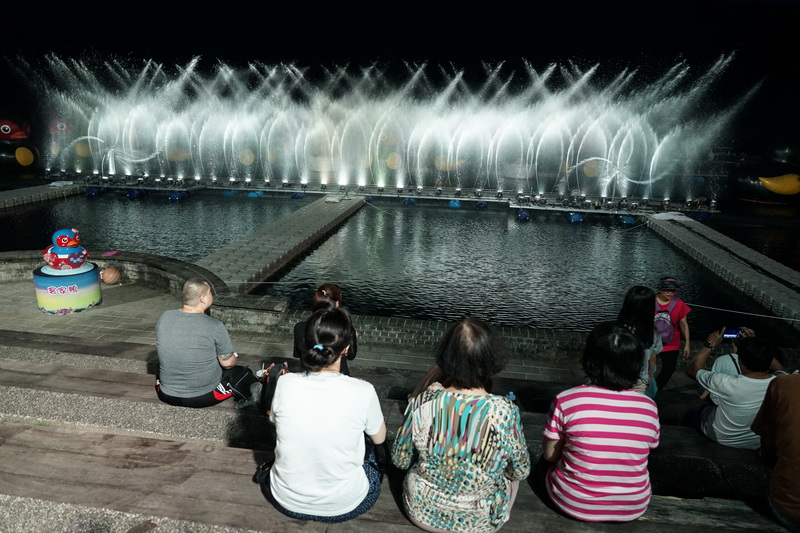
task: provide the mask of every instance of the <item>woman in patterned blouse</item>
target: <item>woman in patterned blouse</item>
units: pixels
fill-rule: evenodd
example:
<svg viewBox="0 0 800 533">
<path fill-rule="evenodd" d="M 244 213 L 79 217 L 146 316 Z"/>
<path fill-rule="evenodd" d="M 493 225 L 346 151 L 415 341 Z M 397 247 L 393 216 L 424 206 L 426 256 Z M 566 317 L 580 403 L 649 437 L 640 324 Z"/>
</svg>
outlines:
<svg viewBox="0 0 800 533">
<path fill-rule="evenodd" d="M 517 407 L 508 398 L 490 394 L 492 377 L 503 369 L 507 360 L 506 350 L 493 328 L 478 319 L 470 318 L 457 323 L 445 334 L 435 359 L 443 374 L 442 383 L 436 383 L 410 401 L 392 450 L 392 461 L 401 469 L 410 469 L 404 481 L 403 496 L 404 507 L 411 521 L 423 530 L 436 532 L 447 531 L 491 532 L 498 529 L 508 520 L 520 480 L 528 476 L 531 467 Z"/>
</svg>

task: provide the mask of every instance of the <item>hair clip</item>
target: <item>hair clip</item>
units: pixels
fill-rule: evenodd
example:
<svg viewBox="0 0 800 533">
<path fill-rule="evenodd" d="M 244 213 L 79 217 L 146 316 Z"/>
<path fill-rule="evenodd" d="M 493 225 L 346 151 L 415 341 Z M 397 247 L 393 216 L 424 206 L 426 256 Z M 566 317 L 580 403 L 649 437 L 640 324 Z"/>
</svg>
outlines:
<svg viewBox="0 0 800 533">
<path fill-rule="evenodd" d="M 321 344 L 317 344 L 312 347 L 317 350 L 322 351 L 324 348 Z"/>
<path fill-rule="evenodd" d="M 322 296 L 328 297 L 327 291 L 323 289 L 322 291 L 321 289 L 321 293 L 324 295 Z"/>
</svg>

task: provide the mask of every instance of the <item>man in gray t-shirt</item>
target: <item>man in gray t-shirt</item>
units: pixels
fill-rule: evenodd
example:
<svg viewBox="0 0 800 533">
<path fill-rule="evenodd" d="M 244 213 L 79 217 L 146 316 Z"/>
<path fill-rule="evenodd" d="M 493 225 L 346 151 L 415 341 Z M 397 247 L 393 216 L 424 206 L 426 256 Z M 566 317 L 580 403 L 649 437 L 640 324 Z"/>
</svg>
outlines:
<svg viewBox="0 0 800 533">
<path fill-rule="evenodd" d="M 157 385 L 157 392 L 160 399 L 169 404 L 190 407 L 204 407 L 216 404 L 234 395 L 238 398 L 237 409 L 254 404 L 260 392 L 256 378 L 248 368 L 236 365 L 237 357 L 226 328 L 222 322 L 205 314 L 213 302 L 213 293 L 208 282 L 199 278 L 193 278 L 186 281 L 182 290 L 183 306 L 179 309 L 165 311 L 156 325 L 157 347 L 160 369 Z"/>
</svg>

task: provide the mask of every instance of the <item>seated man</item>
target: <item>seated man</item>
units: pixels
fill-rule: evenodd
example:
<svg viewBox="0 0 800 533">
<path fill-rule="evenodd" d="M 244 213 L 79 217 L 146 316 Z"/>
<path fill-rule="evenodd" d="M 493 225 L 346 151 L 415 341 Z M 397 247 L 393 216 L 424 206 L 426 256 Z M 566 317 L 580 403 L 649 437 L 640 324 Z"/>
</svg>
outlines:
<svg viewBox="0 0 800 533">
<path fill-rule="evenodd" d="M 714 360 L 711 370 L 713 372 L 720 372 L 732 375 L 740 375 L 741 371 L 738 360 L 738 340 L 742 338 L 755 336 L 755 332 L 749 328 L 742 328 L 738 338 L 732 339 L 730 352 L 717 356 Z M 699 396 L 703 399 L 710 396 L 710 400 L 715 404 L 719 403 L 716 394 L 711 394 L 706 390 Z"/>
<path fill-rule="evenodd" d="M 686 373 L 717 398 L 717 406 L 706 405 L 692 410 L 685 415 L 682 424 L 694 427 L 713 441 L 730 447 L 757 450 L 760 446 L 760 438 L 749 429 L 760 407 L 769 382 L 775 377 L 769 371 L 783 369 L 775 357 L 776 351 L 774 347 L 758 338 L 749 336 L 738 340 L 737 345 L 741 374 L 733 375 L 726 373 L 703 370 L 712 351 L 722 340 L 725 328 L 710 334 L 703 346 L 690 363 Z"/>
<path fill-rule="evenodd" d="M 800 531 L 800 464 L 797 459 L 800 454 L 800 425 L 796 416 L 800 408 L 800 375 L 795 374 L 787 376 L 780 376 L 771 382 L 768 388 L 761 407 L 752 425 L 752 430 L 761 436 L 762 454 L 774 467 L 771 477 L 769 492 L 769 506 L 780 523 L 792 531 Z"/>
<path fill-rule="evenodd" d="M 156 388 L 159 399 L 171 405 L 200 408 L 214 405 L 232 396 L 238 399 L 236 408 L 243 408 L 255 404 L 260 394 L 260 384 L 249 368 L 236 365 L 238 355 L 234 351 L 227 329 L 220 321 L 205 314 L 213 302 L 213 294 L 209 283 L 199 278 L 191 278 L 184 283 L 182 290 L 183 308 L 166 311 L 156 324 L 157 349 L 160 367 Z"/>
</svg>

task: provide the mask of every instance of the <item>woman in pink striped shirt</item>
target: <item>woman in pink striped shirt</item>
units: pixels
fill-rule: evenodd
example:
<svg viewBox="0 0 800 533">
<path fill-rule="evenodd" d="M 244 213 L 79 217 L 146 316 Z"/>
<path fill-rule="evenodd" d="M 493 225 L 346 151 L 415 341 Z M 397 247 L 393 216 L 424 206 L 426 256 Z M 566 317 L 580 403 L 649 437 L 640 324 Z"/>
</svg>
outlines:
<svg viewBox="0 0 800 533">
<path fill-rule="evenodd" d="M 566 514 L 580 520 L 621 522 L 635 520 L 645 512 L 652 494 L 647 467 L 649 451 L 658 445 L 660 429 L 656 405 L 651 399 L 633 389 L 643 364 L 643 348 L 631 331 L 620 322 L 604 322 L 589 334 L 581 363 L 590 383 L 567 390 L 555 396 L 544 430 L 544 458 L 552 464 L 546 476 L 547 491 L 554 504 Z"/>
</svg>

